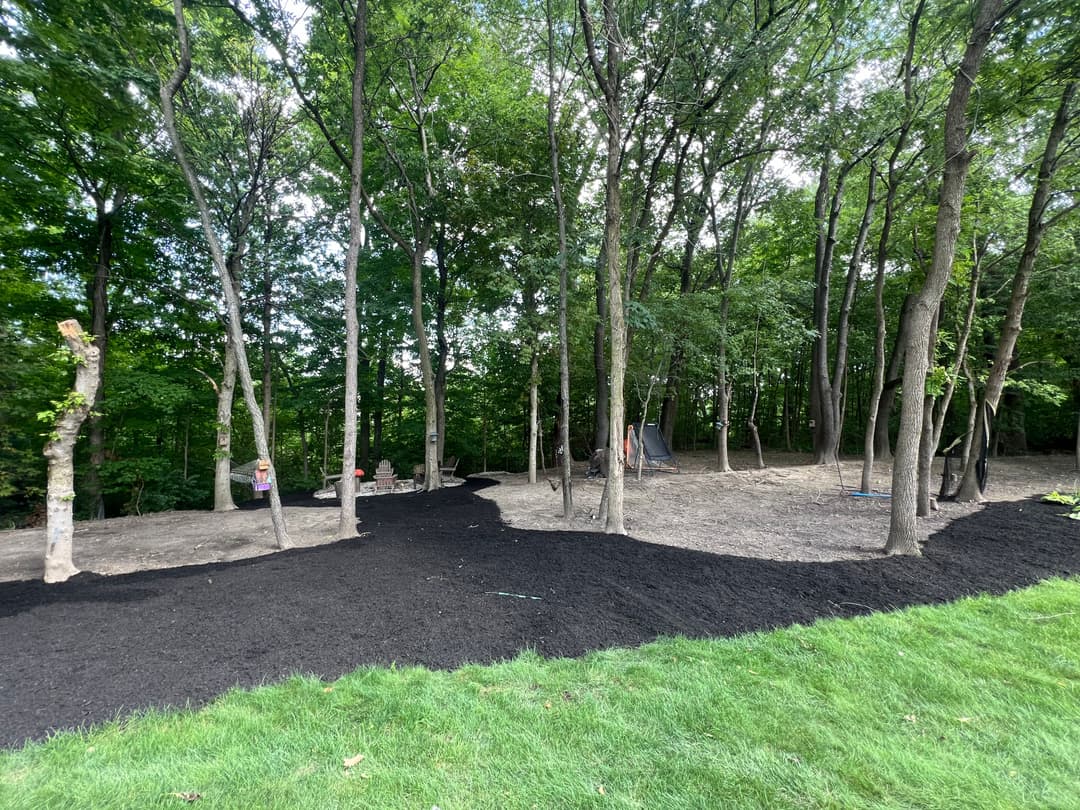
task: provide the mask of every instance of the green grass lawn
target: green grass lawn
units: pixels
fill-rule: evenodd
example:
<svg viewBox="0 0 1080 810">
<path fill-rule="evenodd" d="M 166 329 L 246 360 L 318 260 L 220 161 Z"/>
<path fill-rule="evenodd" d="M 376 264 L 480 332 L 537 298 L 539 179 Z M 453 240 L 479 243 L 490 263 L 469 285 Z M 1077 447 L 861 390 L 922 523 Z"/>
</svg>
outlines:
<svg viewBox="0 0 1080 810">
<path fill-rule="evenodd" d="M 528 653 L 511 662 L 439 673 L 420 669 L 362 669 L 333 683 L 298 677 L 276 686 L 228 694 L 201 711 L 152 713 L 0 755 L 0 808 L 417 808 L 691 808 L 781 807 L 889 808 L 1080 808 L 1080 580 L 1053 581 L 1013 594 L 714 641 L 665 640 L 636 650 L 611 650 L 572 660 L 546 660 Z"/>
</svg>

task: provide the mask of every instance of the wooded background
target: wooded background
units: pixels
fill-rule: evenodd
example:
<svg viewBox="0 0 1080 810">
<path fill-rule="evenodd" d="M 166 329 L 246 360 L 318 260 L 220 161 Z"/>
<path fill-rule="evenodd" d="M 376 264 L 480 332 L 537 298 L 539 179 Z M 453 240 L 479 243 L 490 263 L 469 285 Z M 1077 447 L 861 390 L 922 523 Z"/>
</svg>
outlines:
<svg viewBox="0 0 1080 810">
<path fill-rule="evenodd" d="M 355 464 L 371 473 L 381 457 L 406 474 L 417 464 L 457 455 L 460 473 L 528 468 L 533 446 L 548 468 L 559 465 L 560 347 L 565 346 L 569 450 L 579 461 L 623 431 L 622 419 L 658 421 L 674 450 L 714 449 L 724 470 L 728 445 L 812 451 L 819 462 L 863 451 L 869 423 L 877 459 L 888 458 L 897 423 L 906 325 L 934 258 L 946 168 L 946 108 L 959 80 L 974 80 L 962 125 L 967 160 L 955 253 L 928 343 L 927 406 L 930 451 L 972 434 L 982 398 L 996 405 L 991 452 L 1076 451 L 1080 384 L 1080 100 L 1080 29 L 1075 2 L 975 3 L 942 0 L 741 2 L 632 0 L 463 3 L 455 1 L 141 3 L 135 0 L 0 0 L 0 526 L 18 525 L 43 504 L 47 468 L 41 448 L 73 378 L 55 324 L 73 316 L 86 324 L 103 356 L 101 387 L 76 452 L 76 514 L 84 518 L 229 504 L 227 467 L 257 458 L 251 414 L 233 399 L 237 373 L 222 284 L 167 128 L 162 89 L 184 58 L 177 21 L 190 32 L 191 70 L 174 88 L 176 131 L 203 192 L 242 320 L 245 351 L 278 482 L 284 490 L 312 490 L 349 463 L 347 422 L 355 427 Z M 977 76 L 963 75 L 982 11 L 991 23 Z M 355 304 L 355 365 L 347 336 L 350 302 Z M 559 327 L 561 274 L 565 291 L 565 341 Z M 356 395 L 347 397 L 347 366 L 356 369 Z M 533 387 L 539 429 L 530 431 Z"/>
</svg>

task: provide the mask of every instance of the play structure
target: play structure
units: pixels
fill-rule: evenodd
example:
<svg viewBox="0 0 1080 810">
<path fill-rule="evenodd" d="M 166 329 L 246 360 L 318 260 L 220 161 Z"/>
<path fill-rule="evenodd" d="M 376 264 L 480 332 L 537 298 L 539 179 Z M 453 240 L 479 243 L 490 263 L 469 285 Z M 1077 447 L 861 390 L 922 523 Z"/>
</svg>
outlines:
<svg viewBox="0 0 1080 810">
<path fill-rule="evenodd" d="M 646 423 L 644 426 L 640 422 L 627 424 L 627 433 L 624 445 L 626 471 L 637 470 L 639 462 L 643 471 L 679 472 L 678 461 L 671 452 L 664 437 L 655 423 Z M 593 452 L 585 478 L 607 478 L 608 467 L 606 448 L 599 448 Z"/>
<path fill-rule="evenodd" d="M 679 468 L 677 460 L 670 450 L 657 424 L 637 422 L 627 425 L 626 452 L 626 461 L 627 469 L 636 470 L 640 464 L 643 470 L 650 471 L 678 472 Z"/>
</svg>

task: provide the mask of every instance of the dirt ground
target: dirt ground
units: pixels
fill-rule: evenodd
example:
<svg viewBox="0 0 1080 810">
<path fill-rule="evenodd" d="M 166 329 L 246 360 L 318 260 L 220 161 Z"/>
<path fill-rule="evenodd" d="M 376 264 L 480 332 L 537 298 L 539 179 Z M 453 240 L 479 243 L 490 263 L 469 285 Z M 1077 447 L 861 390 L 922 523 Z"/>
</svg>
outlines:
<svg viewBox="0 0 1080 810">
<path fill-rule="evenodd" d="M 733 454 L 734 473 L 716 474 L 714 453 L 681 453 L 679 474 L 645 473 L 639 482 L 632 473 L 626 477 L 625 510 L 627 531 L 638 540 L 700 551 L 782 561 L 818 562 L 867 559 L 879 556 L 888 530 L 889 499 L 850 496 L 860 479 L 861 460 L 845 460 L 837 467 L 813 467 L 805 454 L 767 454 L 765 470 L 754 469 L 751 454 Z M 74 538 L 76 566 L 82 571 L 110 574 L 237 560 L 274 552 L 274 533 L 266 508 L 243 508 L 227 513 L 181 511 L 77 523 Z M 577 464 L 574 479 L 575 517 L 568 528 L 562 520 L 562 494 L 548 483 L 557 479 L 557 472 L 550 469 L 532 486 L 524 474 L 485 473 L 502 484 L 477 493 L 497 504 L 504 522 L 520 529 L 595 532 L 603 529 L 593 517 L 599 506 L 604 480 L 584 478 L 586 464 Z M 991 460 L 989 501 L 1016 501 L 1054 490 L 1080 488 L 1080 476 L 1070 455 L 1041 455 Z M 39 578 L 43 571 L 44 529 L 0 531 L 0 582 Z M 337 509 L 286 504 L 286 522 L 295 547 L 319 546 L 336 540 Z M 975 505 L 944 502 L 923 524 L 927 535 L 980 508 Z M 875 489 L 888 490 L 892 468 L 886 463 L 875 467 Z M 356 503 L 362 537 L 372 498 L 362 497 Z M 940 483 L 941 461 L 937 460 L 935 483 Z"/>
<path fill-rule="evenodd" d="M 717 474 L 714 453 L 680 453 L 680 473 L 627 474 L 623 501 L 627 533 L 640 540 L 708 552 L 777 560 L 815 562 L 864 559 L 879 557 L 888 533 L 890 499 L 851 496 L 861 481 L 862 459 L 844 460 L 838 466 L 814 466 L 806 454 L 766 453 L 766 469 L 758 469 L 752 453 L 733 453 L 730 459 L 734 473 Z M 1055 490 L 1080 490 L 1080 472 L 1076 471 L 1073 457 L 1061 454 L 991 459 L 987 501 L 1017 501 Z M 562 492 L 553 490 L 549 482 L 557 480 L 558 472 L 550 469 L 537 485 L 529 485 L 525 475 L 487 474 L 503 484 L 478 493 L 497 502 L 505 521 L 519 528 L 550 530 L 567 529 L 562 520 Z M 604 485 L 603 479 L 585 479 L 583 464 L 573 477 L 575 517 L 568 529 L 580 531 L 602 531 L 596 516 Z M 944 501 L 921 525 L 927 536 L 981 507 L 976 505 Z M 890 491 L 891 463 L 875 464 L 874 490 L 878 493 Z M 939 458 L 934 466 L 933 492 L 940 486 L 944 460 Z"/>
</svg>

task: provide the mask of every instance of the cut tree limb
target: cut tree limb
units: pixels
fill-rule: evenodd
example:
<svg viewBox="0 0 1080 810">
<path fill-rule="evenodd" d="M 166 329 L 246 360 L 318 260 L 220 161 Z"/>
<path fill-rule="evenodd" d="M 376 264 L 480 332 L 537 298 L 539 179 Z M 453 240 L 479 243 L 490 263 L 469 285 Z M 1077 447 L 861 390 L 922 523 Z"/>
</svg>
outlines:
<svg viewBox="0 0 1080 810">
<path fill-rule="evenodd" d="M 48 583 L 62 582 L 79 572 L 73 562 L 74 447 L 82 425 L 90 413 L 99 386 L 100 349 L 87 340 L 80 324 L 74 319 L 58 323 L 58 328 L 76 362 L 75 388 L 59 407 L 52 437 L 43 450 L 48 464 L 46 540 L 44 581 Z"/>
</svg>

